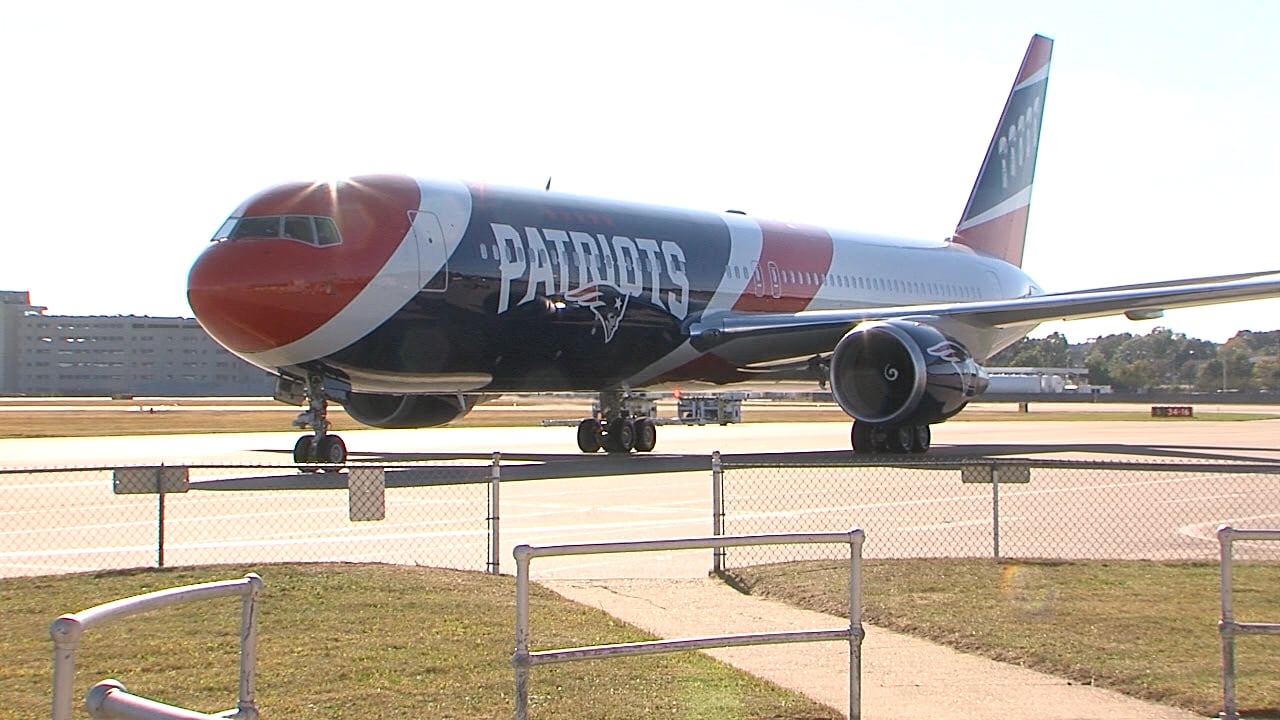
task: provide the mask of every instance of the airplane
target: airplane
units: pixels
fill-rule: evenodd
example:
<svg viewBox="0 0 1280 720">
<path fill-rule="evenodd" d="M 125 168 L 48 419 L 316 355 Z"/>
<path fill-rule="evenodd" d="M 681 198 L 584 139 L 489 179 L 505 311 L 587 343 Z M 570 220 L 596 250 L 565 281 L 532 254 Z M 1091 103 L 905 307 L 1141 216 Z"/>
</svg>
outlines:
<svg viewBox="0 0 1280 720">
<path fill-rule="evenodd" d="M 556 192 L 384 175 L 278 185 L 254 195 L 233 212 L 189 270 L 187 300 L 210 336 L 239 357 L 277 375 L 276 398 L 308 407 L 295 424 L 312 429 L 294 445 L 296 463 L 344 463 L 348 452 L 341 438 L 328 432 L 327 403 L 338 402 L 358 422 L 380 428 L 436 427 L 465 415 L 477 403 L 503 393 L 566 391 L 599 392 L 599 415 L 577 423 L 577 443 L 581 452 L 650 452 L 657 446 L 657 427 L 630 402 L 634 389 L 797 379 L 827 384 L 836 403 L 852 418 L 851 445 L 855 453 L 920 453 L 931 448 L 931 425 L 948 420 L 988 387 L 985 360 L 1046 321 L 1124 314 L 1134 319 L 1158 318 L 1165 309 L 1280 296 L 1280 273 L 1267 271 L 1048 294 L 1021 267 L 1053 40 L 1036 34 L 1030 41 L 957 228 L 946 240 L 909 240 L 750 217 L 581 197 Z"/>
</svg>

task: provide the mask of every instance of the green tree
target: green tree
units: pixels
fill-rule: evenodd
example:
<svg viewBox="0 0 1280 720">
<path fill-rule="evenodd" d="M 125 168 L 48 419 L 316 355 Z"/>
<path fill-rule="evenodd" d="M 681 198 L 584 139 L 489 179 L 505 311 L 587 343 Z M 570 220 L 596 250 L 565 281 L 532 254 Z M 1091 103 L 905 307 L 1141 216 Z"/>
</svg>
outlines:
<svg viewBox="0 0 1280 720">
<path fill-rule="evenodd" d="M 1197 373 L 1197 377 L 1195 385 L 1197 390 L 1208 392 L 1223 388 L 1222 360 L 1215 354 L 1213 359 L 1201 365 Z"/>
<path fill-rule="evenodd" d="M 991 357 L 986 364 L 995 367 L 1068 367 L 1070 360 L 1070 344 L 1063 334 L 1055 332 L 1043 338 L 1036 339 L 1024 338 Z"/>
<path fill-rule="evenodd" d="M 1090 384 L 1098 385 L 1115 385 L 1116 381 L 1111 371 L 1111 363 L 1123 345 L 1134 337 L 1132 334 L 1124 333 L 1096 338 L 1089 343 L 1084 355 L 1084 365 L 1089 371 Z"/>
<path fill-rule="evenodd" d="M 1274 392 L 1280 389 L 1280 355 L 1258 357 L 1254 362 L 1252 380 L 1256 388 Z"/>
</svg>

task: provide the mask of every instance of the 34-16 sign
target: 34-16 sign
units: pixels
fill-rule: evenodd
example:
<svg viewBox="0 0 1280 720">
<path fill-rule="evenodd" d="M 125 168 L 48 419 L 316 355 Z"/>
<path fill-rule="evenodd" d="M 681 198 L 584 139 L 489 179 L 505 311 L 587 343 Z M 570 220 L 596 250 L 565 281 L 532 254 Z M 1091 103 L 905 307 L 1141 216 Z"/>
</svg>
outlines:
<svg viewBox="0 0 1280 720">
<path fill-rule="evenodd" d="M 1192 406 L 1152 406 L 1151 411 L 1151 417 L 1193 417 L 1193 410 Z"/>
</svg>

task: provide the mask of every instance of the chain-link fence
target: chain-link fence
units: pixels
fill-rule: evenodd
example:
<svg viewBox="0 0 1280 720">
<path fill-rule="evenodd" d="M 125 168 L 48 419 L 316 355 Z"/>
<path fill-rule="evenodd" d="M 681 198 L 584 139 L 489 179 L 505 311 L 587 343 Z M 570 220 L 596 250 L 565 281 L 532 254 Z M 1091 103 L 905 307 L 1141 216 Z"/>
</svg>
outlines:
<svg viewBox="0 0 1280 720">
<path fill-rule="evenodd" d="M 348 561 L 416 564 L 491 572 L 499 570 L 498 461 L 481 458 L 425 464 L 349 467 L 340 472 L 306 472 L 294 466 L 192 466 L 0 471 L 0 577 L 123 568 L 228 563 Z M 713 531 L 733 535 L 866 530 L 866 558 L 973 557 L 1075 559 L 1217 560 L 1216 527 L 1222 523 L 1245 529 L 1280 527 L 1280 463 L 1234 464 L 902 459 L 889 465 L 857 460 L 835 464 L 744 464 L 711 460 Z M 566 540 L 579 530 L 610 539 L 636 537 L 634 513 L 581 524 L 562 499 L 559 514 L 544 515 L 541 482 L 533 497 L 540 505 L 515 518 L 520 539 Z M 738 548 L 715 555 L 716 569 L 823 556 L 823 547 Z M 1239 560 L 1280 559 L 1280 544 L 1257 544 L 1240 550 Z M 557 485 L 557 498 L 574 490 Z"/>
<path fill-rule="evenodd" d="M 715 532 L 732 535 L 763 533 L 836 531 L 855 526 L 867 531 L 867 558 L 975 557 L 1073 559 L 1217 560 L 1216 527 L 1228 523 L 1238 528 L 1264 528 L 1280 526 L 1280 464 L 1148 463 L 1005 460 L 942 461 L 905 459 L 889 465 L 871 462 L 814 465 L 717 463 L 712 476 Z M 738 548 L 718 554 L 715 569 L 824 557 L 822 548 Z M 1240 559 L 1280 559 L 1280 547 L 1252 547 Z"/>
<path fill-rule="evenodd" d="M 344 561 L 416 564 L 472 570 L 495 569 L 496 505 L 496 460 L 371 467 L 383 483 L 359 495 L 348 490 L 348 479 L 355 479 L 363 470 L 355 465 L 343 471 L 301 471 L 293 466 L 218 466 L 0 470 L 0 576 L 34 575 L 124 568 L 229 563 Z"/>
</svg>

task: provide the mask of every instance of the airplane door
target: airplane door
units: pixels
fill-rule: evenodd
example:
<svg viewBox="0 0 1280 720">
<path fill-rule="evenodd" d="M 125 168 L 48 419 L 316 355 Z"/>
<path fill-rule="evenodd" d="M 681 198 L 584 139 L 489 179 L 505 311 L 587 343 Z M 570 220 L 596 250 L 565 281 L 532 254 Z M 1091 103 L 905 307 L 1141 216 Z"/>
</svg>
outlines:
<svg viewBox="0 0 1280 720">
<path fill-rule="evenodd" d="M 1004 294 L 1004 290 L 998 276 L 993 272 L 989 270 L 985 272 L 986 278 L 986 287 L 982 289 L 984 299 L 1007 297 Z"/>
<path fill-rule="evenodd" d="M 434 213 L 414 211 L 408 211 L 418 251 L 419 285 L 422 290 L 440 292 L 447 289 L 448 277 L 448 252 L 440 221 Z"/>
<path fill-rule="evenodd" d="M 769 290 L 771 297 L 778 300 L 781 296 L 781 282 L 779 269 L 775 262 L 769 261 L 767 265 L 769 284 Z"/>
</svg>

